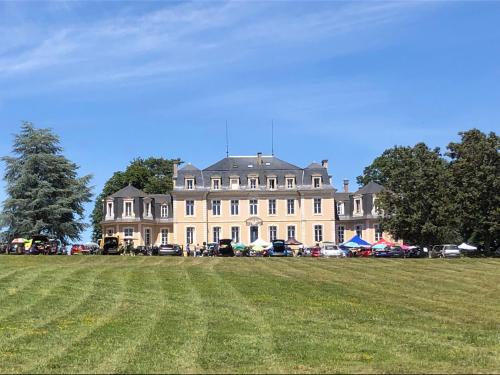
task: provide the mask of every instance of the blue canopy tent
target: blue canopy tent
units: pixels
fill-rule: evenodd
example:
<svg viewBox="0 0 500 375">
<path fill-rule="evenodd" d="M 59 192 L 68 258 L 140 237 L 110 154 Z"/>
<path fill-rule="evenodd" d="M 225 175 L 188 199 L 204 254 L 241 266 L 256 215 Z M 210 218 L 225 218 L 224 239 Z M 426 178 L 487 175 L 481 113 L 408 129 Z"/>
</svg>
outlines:
<svg viewBox="0 0 500 375">
<path fill-rule="evenodd" d="M 357 235 L 354 235 L 350 240 L 345 242 L 342 245 L 341 243 L 341 247 L 353 248 L 362 247 L 371 247 L 371 244 L 370 244 Z"/>
</svg>

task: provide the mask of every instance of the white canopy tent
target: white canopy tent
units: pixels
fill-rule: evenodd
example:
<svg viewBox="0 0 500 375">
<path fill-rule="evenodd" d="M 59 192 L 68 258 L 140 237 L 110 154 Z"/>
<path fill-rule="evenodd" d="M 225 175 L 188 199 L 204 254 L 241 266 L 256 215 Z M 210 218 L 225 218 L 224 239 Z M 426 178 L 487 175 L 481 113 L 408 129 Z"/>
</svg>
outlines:
<svg viewBox="0 0 500 375">
<path fill-rule="evenodd" d="M 464 250 L 477 250 L 477 247 L 472 246 L 467 244 L 465 242 L 463 243 L 458 246 L 459 249 Z"/>
</svg>

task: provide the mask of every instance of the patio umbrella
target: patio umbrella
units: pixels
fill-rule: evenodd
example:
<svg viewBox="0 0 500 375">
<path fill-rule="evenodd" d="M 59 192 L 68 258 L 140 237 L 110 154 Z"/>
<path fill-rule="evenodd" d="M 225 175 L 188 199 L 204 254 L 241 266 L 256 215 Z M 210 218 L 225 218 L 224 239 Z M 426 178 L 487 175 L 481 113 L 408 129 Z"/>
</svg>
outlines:
<svg viewBox="0 0 500 375">
<path fill-rule="evenodd" d="M 260 252 L 264 250 L 264 247 L 260 245 L 254 245 L 252 248 L 253 251 Z"/>
<path fill-rule="evenodd" d="M 298 241 L 294 238 L 290 238 L 292 239 L 288 239 L 285 243 L 285 244 L 290 245 L 294 245 L 299 246 L 297 245 L 302 245 L 302 243 Z"/>
<path fill-rule="evenodd" d="M 15 244 L 23 244 L 28 241 L 23 238 L 16 238 L 10 243 Z"/>
<path fill-rule="evenodd" d="M 463 243 L 459 245 L 458 248 L 462 250 L 477 250 L 477 247 L 475 247 L 471 245 L 465 244 L 467 243 Z"/>
<path fill-rule="evenodd" d="M 244 250 L 246 246 L 242 243 L 235 243 L 237 244 L 233 245 L 233 249 L 235 250 L 239 250 L 240 251 Z"/>
<path fill-rule="evenodd" d="M 260 238 L 258 238 L 258 239 L 251 243 L 250 246 L 262 246 L 264 248 L 270 245 L 270 243 Z"/>
</svg>

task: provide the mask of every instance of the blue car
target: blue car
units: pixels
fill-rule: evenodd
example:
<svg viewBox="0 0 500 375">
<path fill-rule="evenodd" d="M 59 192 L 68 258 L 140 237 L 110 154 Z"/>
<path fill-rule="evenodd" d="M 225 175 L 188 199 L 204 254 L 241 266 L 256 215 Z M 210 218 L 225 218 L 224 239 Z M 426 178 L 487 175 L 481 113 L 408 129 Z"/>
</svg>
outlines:
<svg viewBox="0 0 500 375">
<path fill-rule="evenodd" d="M 274 257 L 282 257 L 293 256 L 293 253 L 291 249 L 287 247 L 285 241 L 283 240 L 274 240 L 276 241 L 272 241 L 272 248 L 268 251 L 268 255 Z"/>
</svg>

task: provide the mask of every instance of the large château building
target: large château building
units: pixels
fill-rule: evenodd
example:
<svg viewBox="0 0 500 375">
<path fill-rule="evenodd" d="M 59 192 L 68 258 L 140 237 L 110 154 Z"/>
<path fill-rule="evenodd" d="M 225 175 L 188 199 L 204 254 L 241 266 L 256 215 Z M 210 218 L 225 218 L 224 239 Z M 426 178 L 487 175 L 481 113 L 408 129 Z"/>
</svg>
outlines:
<svg viewBox="0 0 500 375">
<path fill-rule="evenodd" d="M 354 193 L 348 193 L 348 183 L 344 180 L 344 192 L 340 193 L 333 188 L 327 160 L 301 168 L 286 162 L 274 156 L 265 156 L 259 153 L 255 156 L 229 156 L 202 170 L 190 164 L 180 169 L 174 164 L 174 187 L 171 193 L 149 195 L 130 185 L 105 199 L 103 203 L 105 215 L 102 224 L 103 233 L 108 235 L 115 234 L 126 240 L 133 240 L 135 245 L 157 245 L 169 243 L 200 245 L 226 238 L 247 244 L 259 238 L 271 241 L 275 239 L 295 239 L 306 245 L 327 241 L 343 242 L 356 233 L 369 242 L 374 242 L 381 234 L 374 208 L 374 200 L 381 187 L 375 184 L 370 184 Z"/>
</svg>

